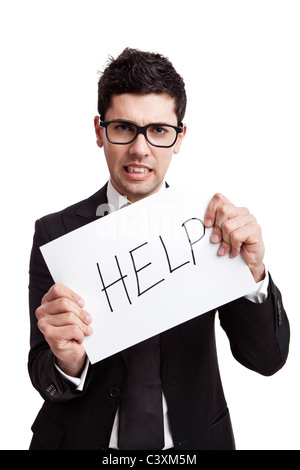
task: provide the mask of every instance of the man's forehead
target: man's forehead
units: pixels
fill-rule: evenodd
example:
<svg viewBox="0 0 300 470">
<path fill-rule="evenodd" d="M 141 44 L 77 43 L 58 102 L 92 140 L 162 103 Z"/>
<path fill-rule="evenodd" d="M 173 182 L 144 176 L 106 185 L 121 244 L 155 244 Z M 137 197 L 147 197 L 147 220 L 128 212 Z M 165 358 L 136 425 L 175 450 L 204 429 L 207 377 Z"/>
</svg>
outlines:
<svg viewBox="0 0 300 470">
<path fill-rule="evenodd" d="M 125 93 L 123 94 L 116 94 L 112 95 L 109 106 L 106 113 L 106 120 L 117 119 L 125 119 L 133 121 L 136 119 L 144 119 L 153 122 L 157 122 L 161 120 L 168 120 L 177 121 L 175 110 L 175 100 L 169 95 L 165 93 L 157 94 L 158 93 L 143 94 L 133 93 L 135 94 Z"/>
</svg>

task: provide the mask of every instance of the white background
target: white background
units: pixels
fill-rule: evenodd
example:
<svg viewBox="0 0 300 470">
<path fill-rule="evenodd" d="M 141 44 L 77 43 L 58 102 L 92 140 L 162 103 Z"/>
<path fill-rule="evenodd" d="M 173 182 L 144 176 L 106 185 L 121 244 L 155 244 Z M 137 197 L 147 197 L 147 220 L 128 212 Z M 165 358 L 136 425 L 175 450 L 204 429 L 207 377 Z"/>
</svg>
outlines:
<svg viewBox="0 0 300 470">
<path fill-rule="evenodd" d="M 172 0 L 144 2 L 137 1 L 55 0 L 12 0 L 0 2 L 1 71 L 0 80 L 1 144 L 1 354 L 0 445 L 2 449 L 27 449 L 31 438 L 30 427 L 43 401 L 31 385 L 27 373 L 27 357 L 29 345 L 29 324 L 27 300 L 28 266 L 35 219 L 63 208 L 90 195 L 104 184 L 108 176 L 103 154 L 96 146 L 92 120 L 96 112 L 98 71 L 103 69 L 109 55 L 116 56 L 127 46 L 158 52 L 168 56 L 185 80 L 189 101 L 185 120 L 188 131 L 181 153 L 175 157 L 167 179 L 172 185 L 185 181 L 202 188 L 205 194 L 221 191 L 237 205 L 248 206 L 262 226 L 266 248 L 266 264 L 282 293 L 292 330 L 290 355 L 286 366 L 273 377 L 266 378 L 245 369 L 232 358 L 225 335 L 216 323 L 221 375 L 232 419 L 238 449 L 299 449 L 299 318 L 298 305 L 299 223 L 298 206 L 300 98 L 299 50 L 300 46 L 300 6 L 298 0 L 232 0 L 214 1 Z"/>
</svg>

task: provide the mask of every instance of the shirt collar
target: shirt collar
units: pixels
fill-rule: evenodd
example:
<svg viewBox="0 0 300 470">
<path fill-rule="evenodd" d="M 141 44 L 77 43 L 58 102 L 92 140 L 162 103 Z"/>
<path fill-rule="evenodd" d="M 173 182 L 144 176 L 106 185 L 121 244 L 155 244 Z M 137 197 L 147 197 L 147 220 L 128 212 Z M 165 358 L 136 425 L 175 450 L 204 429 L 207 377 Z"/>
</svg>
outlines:
<svg viewBox="0 0 300 470">
<path fill-rule="evenodd" d="M 107 198 L 109 207 L 109 211 L 110 213 L 118 210 L 129 202 L 126 196 L 121 195 L 113 186 L 110 180 L 109 180 L 107 188 Z"/>
</svg>

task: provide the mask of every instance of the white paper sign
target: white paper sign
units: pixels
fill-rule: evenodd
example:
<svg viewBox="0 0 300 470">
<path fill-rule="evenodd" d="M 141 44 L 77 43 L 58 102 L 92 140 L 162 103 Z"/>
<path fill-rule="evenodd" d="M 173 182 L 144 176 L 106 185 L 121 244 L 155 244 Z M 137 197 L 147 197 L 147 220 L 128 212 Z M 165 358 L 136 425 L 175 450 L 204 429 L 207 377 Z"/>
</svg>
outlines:
<svg viewBox="0 0 300 470">
<path fill-rule="evenodd" d="M 211 229 L 205 229 L 203 221 L 209 199 L 204 201 L 186 191 L 169 188 L 69 233 L 40 248 L 55 282 L 65 284 L 85 299 L 85 309 L 93 315 L 93 335 L 85 338 L 84 345 L 90 361 L 94 363 L 146 339 L 255 290 L 255 282 L 241 255 L 234 259 L 217 256 L 218 245 L 210 243 Z"/>
</svg>

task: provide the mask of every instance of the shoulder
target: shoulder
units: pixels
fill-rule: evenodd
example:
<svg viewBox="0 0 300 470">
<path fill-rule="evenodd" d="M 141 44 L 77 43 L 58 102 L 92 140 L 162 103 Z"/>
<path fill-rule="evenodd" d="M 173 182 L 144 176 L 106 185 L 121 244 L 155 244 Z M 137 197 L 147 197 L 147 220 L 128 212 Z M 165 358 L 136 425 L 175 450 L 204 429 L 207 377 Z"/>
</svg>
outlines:
<svg viewBox="0 0 300 470">
<path fill-rule="evenodd" d="M 107 198 L 106 194 L 107 188 L 107 182 L 102 188 L 91 196 L 67 207 L 59 211 L 41 217 L 37 222 L 37 224 L 42 225 L 47 233 L 50 240 L 57 238 L 62 235 L 78 228 L 97 219 L 98 218 L 98 214 L 97 210 L 100 205 L 107 203 Z"/>
</svg>

